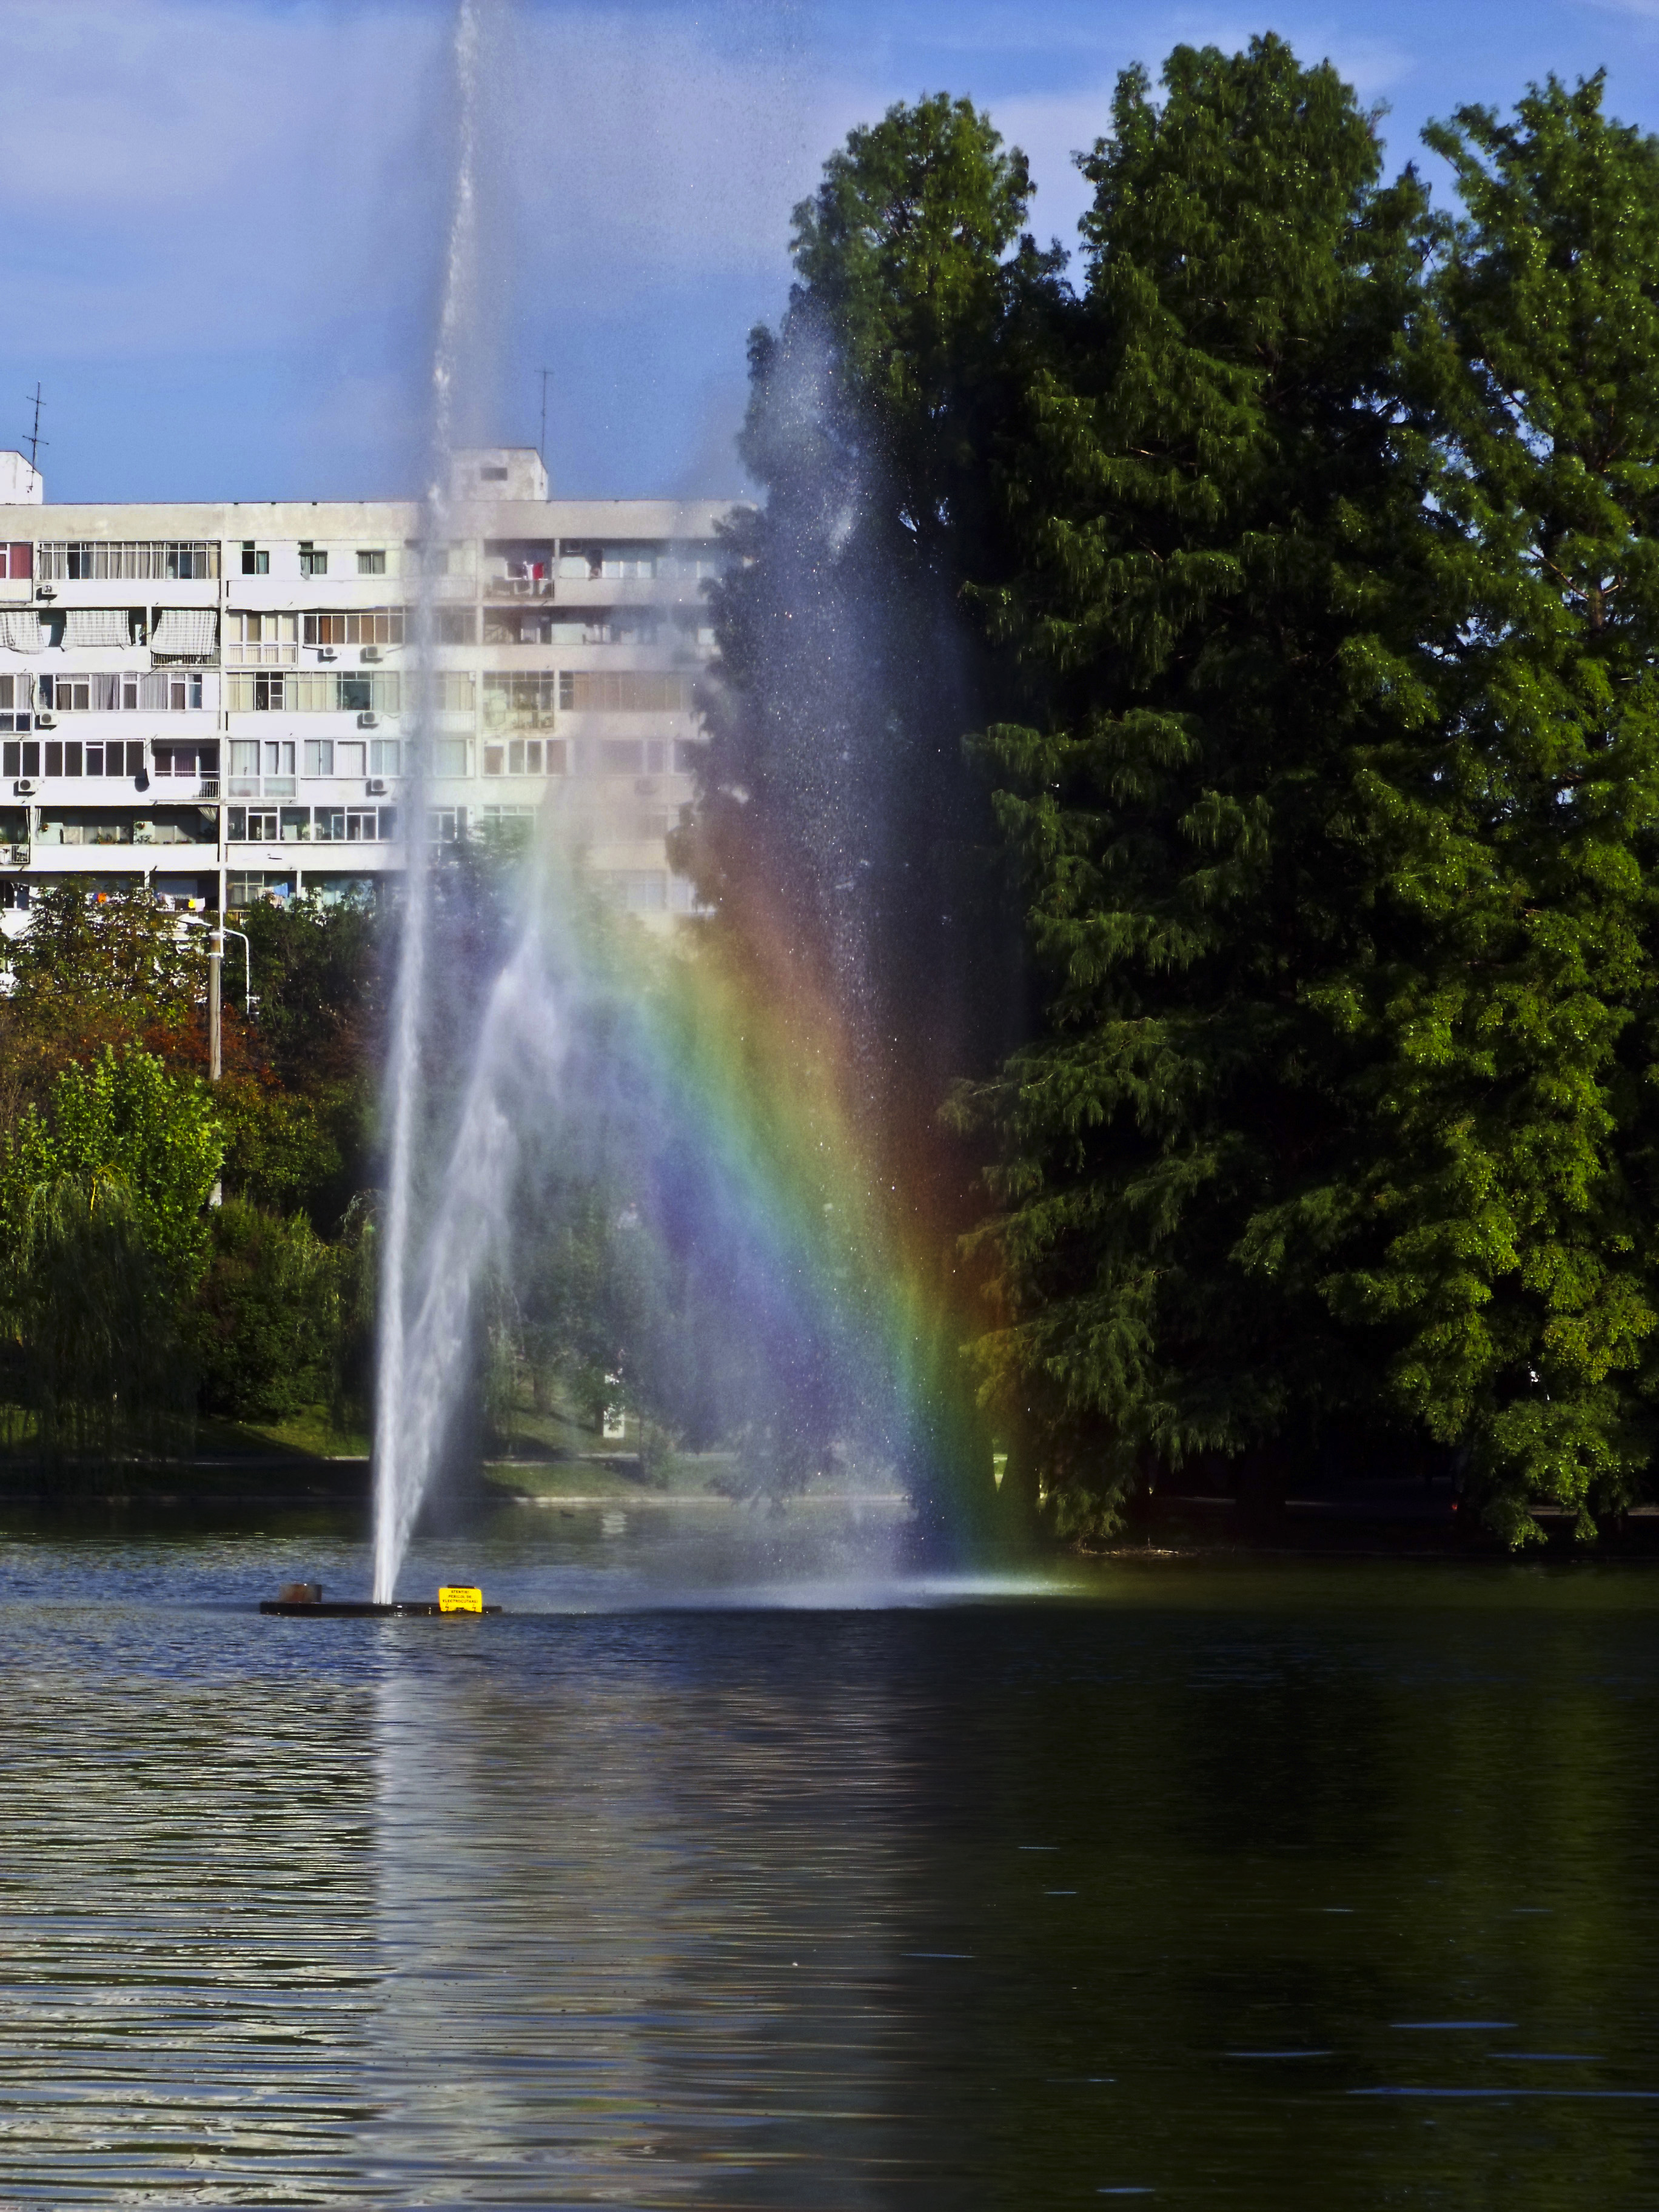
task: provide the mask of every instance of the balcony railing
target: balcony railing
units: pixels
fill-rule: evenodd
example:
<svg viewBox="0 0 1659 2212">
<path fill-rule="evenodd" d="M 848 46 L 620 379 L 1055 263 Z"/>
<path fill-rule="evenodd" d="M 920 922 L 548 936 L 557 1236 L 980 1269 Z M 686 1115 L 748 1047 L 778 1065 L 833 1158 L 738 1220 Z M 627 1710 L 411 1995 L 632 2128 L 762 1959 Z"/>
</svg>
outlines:
<svg viewBox="0 0 1659 2212">
<path fill-rule="evenodd" d="M 220 779 L 216 776 L 204 776 L 200 781 L 195 793 L 197 799 L 202 800 L 217 800 L 220 795 Z"/>
<path fill-rule="evenodd" d="M 552 599 L 555 596 L 555 580 L 550 578 L 523 578 L 492 576 L 485 578 L 485 595 L 489 598 L 506 598 L 528 599 Z"/>
</svg>

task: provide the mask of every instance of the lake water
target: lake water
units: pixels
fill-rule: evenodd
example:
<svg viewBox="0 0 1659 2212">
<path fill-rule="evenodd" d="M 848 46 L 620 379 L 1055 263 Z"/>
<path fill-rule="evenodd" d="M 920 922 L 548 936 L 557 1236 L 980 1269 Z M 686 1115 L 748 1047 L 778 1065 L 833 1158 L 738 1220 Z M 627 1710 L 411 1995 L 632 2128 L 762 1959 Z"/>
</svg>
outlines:
<svg viewBox="0 0 1659 2212">
<path fill-rule="evenodd" d="M 839 1584 L 816 1607 L 769 1553 L 721 1568 L 715 1543 L 587 1518 L 416 1557 L 404 1586 L 419 1591 L 460 1569 L 515 1609 L 500 1619 L 373 1622 L 265 1620 L 250 1609 L 283 1578 L 311 1571 L 343 1595 L 368 1582 L 364 1552 L 336 1539 L 13 1540 L 0 1544 L 0 1747 L 7 1817 L 0 1864 L 0 2203 L 473 2204 L 821 2208 L 1068 2207 L 1116 2197 L 1194 2208 L 1601 2208 L 1659 2204 L 1659 1577 L 1645 1571 L 1395 1565 L 1106 1566 L 1064 1587 Z"/>
</svg>

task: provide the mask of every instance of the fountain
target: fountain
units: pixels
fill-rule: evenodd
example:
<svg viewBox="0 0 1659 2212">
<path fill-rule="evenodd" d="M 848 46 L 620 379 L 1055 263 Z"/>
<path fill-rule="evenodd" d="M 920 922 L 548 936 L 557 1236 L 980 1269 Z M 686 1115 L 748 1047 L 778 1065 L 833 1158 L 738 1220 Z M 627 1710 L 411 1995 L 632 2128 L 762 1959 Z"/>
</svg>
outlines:
<svg viewBox="0 0 1659 2212">
<path fill-rule="evenodd" d="M 821 978 L 709 943 L 677 949 L 644 944 L 594 896 L 575 840 L 548 810 L 519 871 L 497 957 L 461 979 L 440 907 L 451 892 L 424 832 L 437 695 L 428 661 L 422 670 L 405 788 L 406 860 L 384 1101 L 387 1163 L 380 1235 L 372 1598 L 365 1606 L 274 1601 L 265 1608 L 298 1613 L 438 1609 L 397 1597 L 399 1572 L 419 1516 L 477 1394 L 484 1292 L 513 1279 L 538 1224 L 603 1216 L 600 1237 L 635 1340 L 629 1359 L 655 1364 L 708 1432 L 732 1441 L 739 1490 L 773 1496 L 816 1480 L 822 1491 L 915 1492 L 945 1449 L 926 1371 L 940 1329 L 894 1240 L 890 1194 L 872 1168 L 858 975 Z M 455 169 L 431 386 L 424 543 L 438 548 L 449 538 L 458 392 L 481 252 L 480 100 L 489 0 L 458 0 L 453 44 Z M 434 562 L 422 562 L 419 636 L 435 635 Z M 844 902 L 836 936 L 842 966 L 860 957 L 856 917 Z M 892 1566 L 891 1528 L 867 1539 Z M 858 828 L 839 829 L 836 874 Z"/>
<path fill-rule="evenodd" d="M 380 1298 L 375 1414 L 374 1601 L 384 1605 L 393 1601 L 397 1574 L 424 1484 L 419 1456 L 426 1435 L 414 1424 L 409 1396 L 411 1206 L 422 1087 L 422 1013 L 427 969 L 430 858 L 424 825 L 435 687 L 422 679 L 405 804 L 405 876 L 392 1040 L 385 1085 L 390 1143 L 380 1260 Z M 453 47 L 458 143 L 441 311 L 431 375 L 432 424 L 426 491 L 426 548 L 446 543 L 456 380 L 462 331 L 476 266 L 480 41 L 478 0 L 459 0 Z M 433 633 L 434 562 L 429 554 L 422 559 L 419 632 L 423 640 Z"/>
</svg>

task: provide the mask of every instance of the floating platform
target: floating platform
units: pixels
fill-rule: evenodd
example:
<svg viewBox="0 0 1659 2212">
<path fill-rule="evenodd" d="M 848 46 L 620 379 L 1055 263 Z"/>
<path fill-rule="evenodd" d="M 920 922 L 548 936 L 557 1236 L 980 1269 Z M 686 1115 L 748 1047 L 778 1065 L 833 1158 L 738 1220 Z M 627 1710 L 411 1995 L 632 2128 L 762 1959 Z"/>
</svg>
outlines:
<svg viewBox="0 0 1659 2212">
<path fill-rule="evenodd" d="M 295 1618 L 369 1618 L 449 1616 L 464 1618 L 466 1613 L 501 1614 L 501 1605 L 484 1605 L 463 1608 L 443 1605 L 435 1601 L 397 1601 L 383 1604 L 369 1601 L 275 1599 L 260 1601 L 258 1609 L 261 1614 Z"/>
</svg>

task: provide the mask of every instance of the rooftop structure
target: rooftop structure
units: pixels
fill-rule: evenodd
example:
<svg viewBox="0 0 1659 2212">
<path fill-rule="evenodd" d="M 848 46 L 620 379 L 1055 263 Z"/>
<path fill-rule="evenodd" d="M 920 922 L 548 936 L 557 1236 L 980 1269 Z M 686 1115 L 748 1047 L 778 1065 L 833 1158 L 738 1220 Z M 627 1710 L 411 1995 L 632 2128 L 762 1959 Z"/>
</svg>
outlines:
<svg viewBox="0 0 1659 2212">
<path fill-rule="evenodd" d="M 424 836 L 446 843 L 557 814 L 621 905 L 647 917 L 690 910 L 691 887 L 670 873 L 665 840 L 690 795 L 699 731 L 692 684 L 714 647 L 705 586 L 724 562 L 716 528 L 726 502 L 552 500 L 535 450 L 498 447 L 455 456 L 446 543 L 424 544 L 425 511 L 416 501 L 293 501 L 67 506 L 45 502 L 40 476 L 21 455 L 0 453 L 0 924 L 22 928 L 33 886 L 69 874 L 109 890 L 137 880 L 210 913 L 311 890 L 330 897 L 362 890 L 403 865 L 406 793 L 418 727 L 428 731 Z"/>
</svg>

